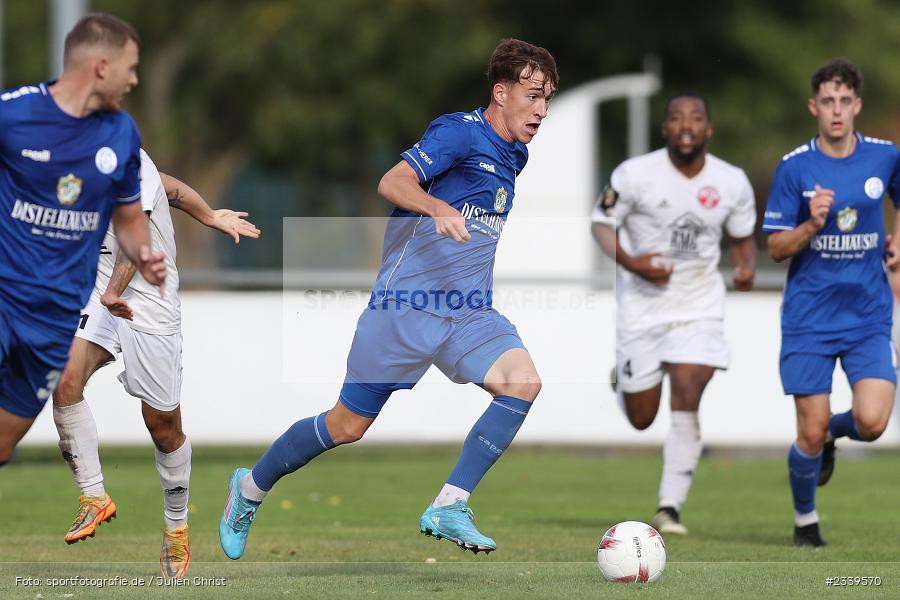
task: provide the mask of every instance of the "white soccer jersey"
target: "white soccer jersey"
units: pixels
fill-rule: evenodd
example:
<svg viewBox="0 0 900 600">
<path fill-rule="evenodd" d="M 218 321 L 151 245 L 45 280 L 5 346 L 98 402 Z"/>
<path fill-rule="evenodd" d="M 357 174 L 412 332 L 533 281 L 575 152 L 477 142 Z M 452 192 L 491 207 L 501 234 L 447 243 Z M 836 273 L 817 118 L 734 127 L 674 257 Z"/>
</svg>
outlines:
<svg viewBox="0 0 900 600">
<path fill-rule="evenodd" d="M 168 335 L 180 332 L 181 319 L 180 310 L 180 299 L 178 294 L 179 278 L 176 266 L 176 250 L 173 225 L 168 202 L 159 172 L 146 152 L 141 148 L 141 196 L 142 208 L 151 215 L 149 223 L 153 249 L 164 252 L 167 275 L 165 283 L 165 299 L 161 296 L 157 287 L 146 282 L 137 272 L 121 296 L 133 310 L 133 320 L 127 323 L 135 330 L 158 335 Z M 98 302 L 107 288 L 114 267 L 115 259 L 119 249 L 117 240 L 110 223 L 101 251 L 92 299 Z"/>
<path fill-rule="evenodd" d="M 702 171 L 691 179 L 678 172 L 664 149 L 627 160 L 613 171 L 610 185 L 619 196 L 614 205 L 603 208 L 598 201 L 591 220 L 623 228 L 627 235 L 630 253 L 634 256 L 660 252 L 664 261 L 673 267 L 671 278 L 666 285 L 655 285 L 619 267 L 617 277 L 617 327 L 624 330 L 641 330 L 665 323 L 700 319 L 723 318 L 725 286 L 718 269 L 723 228 L 732 238 L 743 238 L 753 234 L 756 217 L 754 194 L 748 179 L 743 170 L 707 153 Z"/>
</svg>

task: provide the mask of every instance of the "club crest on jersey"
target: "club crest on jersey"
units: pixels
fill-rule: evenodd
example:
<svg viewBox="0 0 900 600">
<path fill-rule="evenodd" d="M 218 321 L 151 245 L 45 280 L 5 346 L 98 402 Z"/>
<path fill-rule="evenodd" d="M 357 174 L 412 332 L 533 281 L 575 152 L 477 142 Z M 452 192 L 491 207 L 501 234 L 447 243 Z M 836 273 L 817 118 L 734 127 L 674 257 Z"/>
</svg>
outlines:
<svg viewBox="0 0 900 600">
<path fill-rule="evenodd" d="M 884 190 L 884 185 L 881 179 L 877 177 L 870 177 L 865 181 L 864 188 L 866 195 L 872 199 L 877 200 L 882 197 Z"/>
<path fill-rule="evenodd" d="M 708 209 L 714 208 L 719 204 L 720 198 L 717 189 L 711 186 L 703 186 L 698 192 L 697 199 L 701 206 Z"/>
<path fill-rule="evenodd" d="M 858 212 L 855 208 L 847 207 L 838 212 L 836 223 L 838 227 L 841 231 L 846 233 L 851 231 L 856 227 L 858 219 Z"/>
<path fill-rule="evenodd" d="M 95 164 L 98 170 L 104 175 L 108 175 L 114 172 L 117 166 L 117 157 L 115 153 L 111 148 L 104 146 L 98 150 L 95 156 Z"/>
<path fill-rule="evenodd" d="M 608 214 L 608 213 L 616 204 L 619 198 L 619 194 L 611 185 L 607 185 L 602 192 L 600 196 L 600 206 L 603 211 Z"/>
<path fill-rule="evenodd" d="M 71 172 L 69 175 L 59 178 L 56 190 L 58 199 L 60 203 L 67 206 L 75 203 L 79 197 L 82 189 L 82 180 L 74 176 Z"/>
<path fill-rule="evenodd" d="M 505 210 L 507 202 L 508 194 L 504 187 L 499 187 L 496 193 L 494 205 L 495 212 L 501 213 Z"/>
</svg>

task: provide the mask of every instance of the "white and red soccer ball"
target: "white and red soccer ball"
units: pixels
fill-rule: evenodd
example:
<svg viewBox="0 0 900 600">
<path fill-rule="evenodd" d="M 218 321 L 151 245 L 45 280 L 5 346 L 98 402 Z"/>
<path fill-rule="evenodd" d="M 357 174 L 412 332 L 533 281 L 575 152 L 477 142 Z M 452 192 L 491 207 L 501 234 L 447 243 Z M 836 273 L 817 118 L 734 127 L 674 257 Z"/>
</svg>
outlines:
<svg viewBox="0 0 900 600">
<path fill-rule="evenodd" d="M 607 581 L 622 583 L 649 583 L 658 580 L 665 568 L 667 559 L 665 543 L 659 533 L 652 526 L 636 521 L 626 521 L 613 526 L 604 534 L 598 546 L 597 562 L 601 573 Z"/>
</svg>

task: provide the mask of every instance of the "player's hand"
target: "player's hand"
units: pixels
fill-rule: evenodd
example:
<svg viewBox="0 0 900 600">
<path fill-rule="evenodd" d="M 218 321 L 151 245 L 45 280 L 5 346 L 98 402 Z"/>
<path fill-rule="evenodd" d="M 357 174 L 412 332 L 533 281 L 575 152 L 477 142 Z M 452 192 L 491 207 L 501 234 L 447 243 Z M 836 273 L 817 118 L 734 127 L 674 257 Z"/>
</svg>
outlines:
<svg viewBox="0 0 900 600">
<path fill-rule="evenodd" d="M 110 291 L 106 291 L 100 298 L 101 304 L 106 307 L 113 316 L 124 318 L 128 320 L 133 320 L 133 311 L 125 300 Z"/>
<path fill-rule="evenodd" d="M 165 297 L 165 290 L 164 285 L 166 277 L 165 255 L 161 252 L 153 252 L 149 246 L 145 245 L 140 248 L 140 265 L 138 269 L 144 279 L 149 283 L 158 287 L 161 296 Z"/>
<path fill-rule="evenodd" d="M 259 238 L 261 232 L 254 224 L 244 219 L 249 214 L 246 212 L 238 212 L 227 209 L 219 209 L 213 211 L 213 216 L 210 226 L 229 236 L 234 240 L 235 244 L 240 244 L 240 236 L 249 237 L 255 239 Z"/>
<path fill-rule="evenodd" d="M 635 257 L 628 267 L 629 270 L 644 279 L 657 285 L 664 285 L 668 283 L 673 270 L 673 266 L 665 261 L 660 253 L 651 253 L 642 255 Z"/>
<path fill-rule="evenodd" d="M 449 237 L 458 242 L 465 242 L 471 239 L 471 235 L 467 230 L 465 217 L 457 210 L 445 202 L 440 201 L 435 208 L 433 216 L 436 232 L 442 236 Z"/>
<path fill-rule="evenodd" d="M 754 269 L 739 265 L 734 268 L 732 278 L 736 291 L 751 291 L 753 287 L 754 277 Z"/>
<path fill-rule="evenodd" d="M 834 203 L 834 191 L 820 186 L 821 185 L 815 184 L 815 194 L 809 203 L 810 217 L 810 221 L 817 230 L 823 229 L 829 212 Z"/>
<path fill-rule="evenodd" d="M 895 240 L 892 234 L 887 234 L 886 239 L 886 257 L 885 266 L 892 271 L 894 271 L 900 268 L 900 239 Z"/>
</svg>

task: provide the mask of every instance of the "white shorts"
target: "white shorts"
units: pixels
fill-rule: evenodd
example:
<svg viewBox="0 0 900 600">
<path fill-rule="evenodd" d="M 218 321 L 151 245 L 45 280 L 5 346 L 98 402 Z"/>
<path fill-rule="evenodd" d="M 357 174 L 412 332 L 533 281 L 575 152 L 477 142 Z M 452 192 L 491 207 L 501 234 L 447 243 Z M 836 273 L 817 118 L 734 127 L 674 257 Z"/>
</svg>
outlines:
<svg viewBox="0 0 900 600">
<path fill-rule="evenodd" d="M 699 320 L 669 323 L 638 331 L 617 331 L 617 367 L 616 376 L 618 389 L 626 393 L 635 393 L 652 388 L 662 381 L 666 364 L 698 364 L 711 366 L 718 369 L 727 369 L 729 362 L 729 347 L 724 337 L 723 322 L 718 319 Z"/>
<path fill-rule="evenodd" d="M 83 310 L 80 323 L 75 336 L 103 347 L 112 355 L 122 354 L 125 369 L 117 377 L 129 394 L 141 400 L 153 408 L 168 412 L 179 407 L 182 378 L 182 337 L 180 333 L 168 335 L 156 335 L 133 330 L 127 320 L 113 316 L 107 309 L 98 302 L 91 300 Z"/>
</svg>

